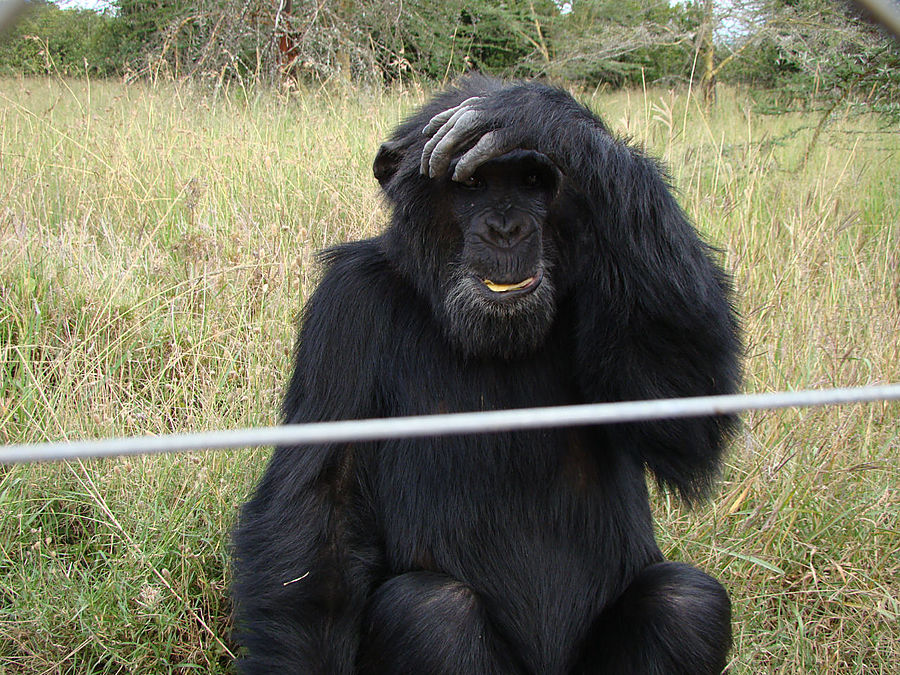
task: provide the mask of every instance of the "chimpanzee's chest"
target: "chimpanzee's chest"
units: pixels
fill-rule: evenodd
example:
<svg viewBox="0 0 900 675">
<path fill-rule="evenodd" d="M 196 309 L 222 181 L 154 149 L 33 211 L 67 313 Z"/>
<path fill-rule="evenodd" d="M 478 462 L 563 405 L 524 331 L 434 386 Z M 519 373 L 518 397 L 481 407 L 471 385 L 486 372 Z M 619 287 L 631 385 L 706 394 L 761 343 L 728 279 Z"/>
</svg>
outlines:
<svg viewBox="0 0 900 675">
<path fill-rule="evenodd" d="M 555 672 L 550 663 L 562 664 L 605 607 L 618 596 L 640 568 L 660 556 L 654 540 L 642 465 L 624 448 L 612 447 L 605 429 L 581 427 L 447 436 L 392 441 L 380 445 L 370 477 L 376 515 L 390 576 L 420 569 L 441 574 L 468 585 L 482 600 L 490 619 L 509 643 L 524 651 L 537 650 L 528 661 L 548 665 L 542 672 Z M 405 359 L 384 374 L 382 398 L 393 416 L 575 404 L 585 402 L 575 383 L 567 331 L 561 322 L 554 327 L 539 358 L 502 362 L 458 360 L 451 354 L 439 361 L 419 353 L 415 343 L 404 344 Z"/>
</svg>

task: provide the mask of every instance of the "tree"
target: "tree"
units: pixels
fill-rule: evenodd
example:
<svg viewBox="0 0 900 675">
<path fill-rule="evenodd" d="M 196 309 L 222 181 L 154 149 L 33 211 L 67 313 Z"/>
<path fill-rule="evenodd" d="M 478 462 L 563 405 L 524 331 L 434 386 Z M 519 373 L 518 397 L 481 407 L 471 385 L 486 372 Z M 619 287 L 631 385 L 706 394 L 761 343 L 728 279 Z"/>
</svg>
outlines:
<svg viewBox="0 0 900 675">
<path fill-rule="evenodd" d="M 557 17 L 550 30 L 550 36 L 554 49 L 552 61 L 546 64 L 544 71 L 553 76 L 594 85 L 605 82 L 615 85 L 635 82 L 677 78 L 686 81 L 691 73 L 694 37 L 699 26 L 699 13 L 695 5 L 671 5 L 664 0 L 576 0 L 571 3 L 571 11 Z"/>
<path fill-rule="evenodd" d="M 41 0 L 29 2 L 29 7 L 0 43 L 0 70 L 34 75 L 52 72 L 68 75 L 89 73 L 97 75 L 108 75 L 115 72 L 115 57 L 110 51 L 106 37 L 113 19 L 108 15 L 81 9 L 63 9 L 52 3 Z"/>
<path fill-rule="evenodd" d="M 716 83 L 721 74 L 731 73 L 735 78 L 777 89 L 788 95 L 809 100 L 829 99 L 837 105 L 854 92 L 864 92 L 869 101 L 890 100 L 895 102 L 898 89 L 898 47 L 877 29 L 864 21 L 848 5 L 826 0 L 732 0 L 727 3 L 717 3 L 712 0 L 695 0 L 703 18 L 696 42 L 701 70 L 701 89 L 707 104 L 714 100 Z"/>
</svg>

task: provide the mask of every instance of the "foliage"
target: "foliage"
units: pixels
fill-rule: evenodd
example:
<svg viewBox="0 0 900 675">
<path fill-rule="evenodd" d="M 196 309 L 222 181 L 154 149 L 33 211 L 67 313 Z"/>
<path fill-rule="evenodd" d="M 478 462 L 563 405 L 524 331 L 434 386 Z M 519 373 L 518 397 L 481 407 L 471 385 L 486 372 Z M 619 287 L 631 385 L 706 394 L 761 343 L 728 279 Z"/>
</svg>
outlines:
<svg viewBox="0 0 900 675">
<path fill-rule="evenodd" d="M 546 39 L 540 26 L 548 24 L 558 11 L 550 0 L 534 1 L 514 0 L 502 3 L 494 3 L 487 0 L 435 2 L 431 0 L 413 0 L 409 2 L 390 0 L 383 4 L 379 12 L 365 14 L 374 21 L 361 27 L 372 39 L 379 69 L 385 78 L 391 80 L 400 77 L 404 70 L 438 81 L 475 68 L 481 72 L 525 75 L 532 73 L 527 62 L 532 58 L 537 61 L 548 59 Z M 351 10 L 348 20 L 357 15 L 360 8 Z"/>
<path fill-rule="evenodd" d="M 769 87 L 778 107 L 862 100 L 880 110 L 900 115 L 900 47 L 844 6 L 825 0 L 693 0 L 673 4 L 656 0 L 505 0 L 377 0 L 112 0 L 113 11 L 102 14 L 86 10 L 62 9 L 44 0 L 34 0 L 31 11 L 0 44 L 0 72 L 113 75 L 208 79 L 219 83 L 228 78 L 324 83 L 335 78 L 350 82 L 444 81 L 471 69 L 507 76 L 546 76 L 591 87 L 700 81 L 714 88 L 715 79 Z"/>
<path fill-rule="evenodd" d="M 572 11 L 557 17 L 553 27 L 554 59 L 545 70 L 554 77 L 572 79 L 591 86 L 606 82 L 616 86 L 634 83 L 679 80 L 686 81 L 690 78 L 695 53 L 694 38 L 700 24 L 700 13 L 693 4 L 671 4 L 649 0 L 576 0 L 572 5 Z"/>
<path fill-rule="evenodd" d="M 778 48 L 780 57 L 796 71 L 796 75 L 785 82 L 794 96 L 802 96 L 801 92 L 825 92 L 832 100 L 841 100 L 854 92 L 866 100 L 894 109 L 896 115 L 900 110 L 900 46 L 843 6 L 820 0 L 788 0 L 778 14 L 778 29 L 771 40 Z M 821 54 L 827 54 L 829 58 L 821 58 Z"/>
<path fill-rule="evenodd" d="M 116 20 L 108 15 L 81 9 L 62 10 L 54 4 L 42 0 L 32 2 L 22 18 L 12 28 L 8 35 L 0 36 L 0 72 L 31 74 L 43 74 L 54 71 L 65 74 L 90 74 L 104 76 L 114 72 L 117 64 L 112 47 Z"/>
<path fill-rule="evenodd" d="M 875 109 L 900 116 L 900 44 L 866 21 L 848 4 L 835 3 L 831 0 L 772 0 L 756 8 L 756 15 L 763 26 L 754 44 L 727 71 L 732 79 L 773 88 L 772 98 L 777 99 L 781 107 L 797 105 L 807 106 L 825 100 L 826 106 L 842 102 L 850 97 L 864 101 Z"/>
<path fill-rule="evenodd" d="M 158 76 L 162 74 L 177 78 L 196 76 L 220 78 L 225 75 L 243 77 L 249 74 L 259 74 L 261 53 L 274 54 L 274 47 L 271 42 L 271 24 L 277 4 L 267 0 L 209 0 L 205 2 L 194 2 L 190 0 L 113 0 L 120 31 L 123 37 L 119 60 L 127 74 Z"/>
<path fill-rule="evenodd" d="M 547 46 L 540 27 L 559 11 L 550 0 L 515 0 L 499 4 L 484 0 L 383 0 L 377 3 L 355 0 L 324 4 L 313 0 L 301 0 L 291 3 L 290 13 L 259 12 L 267 31 L 279 41 L 281 52 L 268 54 L 267 71 L 275 66 L 297 78 L 321 80 L 336 76 L 353 81 L 396 81 L 411 77 L 432 80 L 441 80 L 472 69 L 493 73 L 528 75 L 532 72 L 527 63 L 534 53 L 546 54 Z"/>
</svg>

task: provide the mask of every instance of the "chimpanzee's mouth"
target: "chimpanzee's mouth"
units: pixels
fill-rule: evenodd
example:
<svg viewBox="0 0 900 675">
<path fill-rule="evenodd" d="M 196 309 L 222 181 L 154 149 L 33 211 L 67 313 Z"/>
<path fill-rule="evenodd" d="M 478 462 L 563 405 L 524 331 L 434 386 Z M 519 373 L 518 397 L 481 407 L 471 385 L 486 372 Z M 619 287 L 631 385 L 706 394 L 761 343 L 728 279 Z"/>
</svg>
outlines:
<svg viewBox="0 0 900 675">
<path fill-rule="evenodd" d="M 523 295 L 533 292 L 541 283 L 543 276 L 542 270 L 538 270 L 534 275 L 515 283 L 498 283 L 485 278 L 480 280 L 484 287 L 489 290 L 492 296 L 500 296 L 509 297 Z"/>
</svg>

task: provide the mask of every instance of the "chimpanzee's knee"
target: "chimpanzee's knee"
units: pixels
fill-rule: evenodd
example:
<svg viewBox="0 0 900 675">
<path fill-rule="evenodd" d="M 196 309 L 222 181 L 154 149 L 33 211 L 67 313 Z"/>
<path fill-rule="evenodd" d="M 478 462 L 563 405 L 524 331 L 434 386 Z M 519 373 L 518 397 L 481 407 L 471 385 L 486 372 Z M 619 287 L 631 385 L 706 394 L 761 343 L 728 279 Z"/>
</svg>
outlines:
<svg viewBox="0 0 900 675">
<path fill-rule="evenodd" d="M 390 579 L 377 589 L 370 601 L 363 628 L 363 638 L 359 662 L 360 673 L 426 673 L 438 675 L 512 672 L 505 665 L 493 632 L 488 624 L 482 604 L 474 592 L 465 584 L 444 575 L 428 572 L 410 572 Z"/>
<path fill-rule="evenodd" d="M 672 562 L 664 562 L 647 567 L 635 579 L 612 608 L 602 616 L 586 647 L 586 655 L 580 672 L 637 673 L 668 675 L 717 675 L 725 668 L 731 644 L 731 605 L 726 591 L 718 581 L 690 565 Z"/>
</svg>

